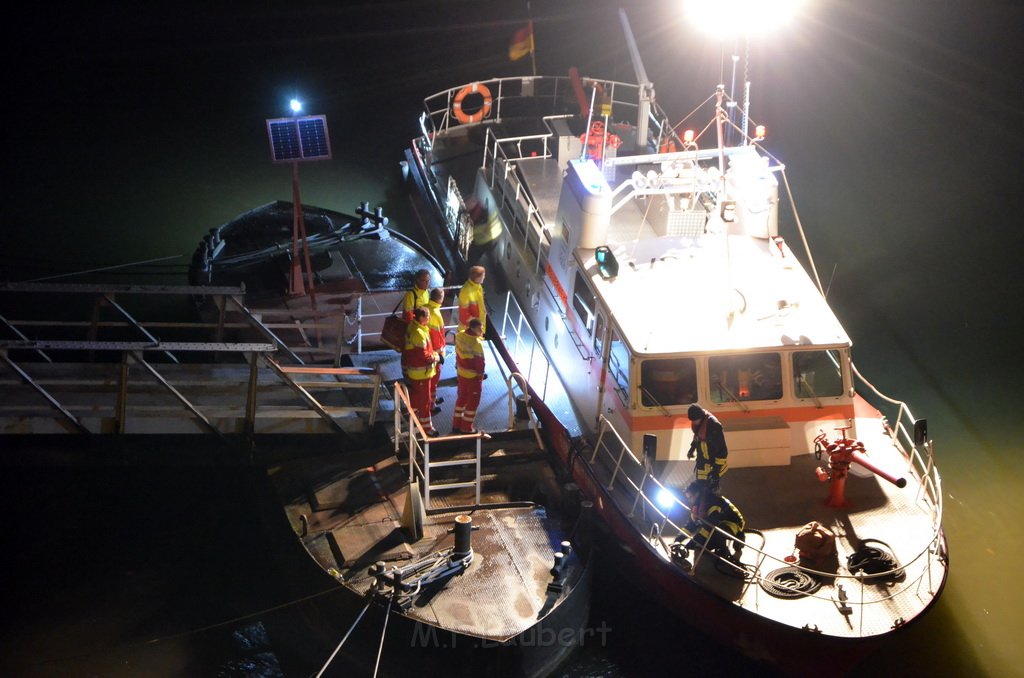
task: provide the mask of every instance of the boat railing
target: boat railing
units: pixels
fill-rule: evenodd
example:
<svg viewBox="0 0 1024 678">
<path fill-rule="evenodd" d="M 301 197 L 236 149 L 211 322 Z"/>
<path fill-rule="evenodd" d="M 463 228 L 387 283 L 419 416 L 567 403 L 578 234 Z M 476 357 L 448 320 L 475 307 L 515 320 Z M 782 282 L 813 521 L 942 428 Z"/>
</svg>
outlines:
<svg viewBox="0 0 1024 678">
<path fill-rule="evenodd" d="M 550 231 L 536 202 L 528 190 L 526 181 L 517 165 L 520 162 L 534 162 L 551 156 L 547 155 L 523 156 L 521 152 L 525 141 L 542 141 L 542 152 L 548 154 L 550 150 L 547 144 L 548 136 L 534 136 L 499 139 L 488 129 L 482 171 L 495 197 L 507 227 L 535 274 L 541 273 L 546 264 L 546 259 L 550 246 Z"/>
<path fill-rule="evenodd" d="M 642 534 L 655 536 L 663 546 L 665 537 L 680 535 L 687 539 L 694 536 L 684 528 L 690 517 L 690 507 L 671 489 L 665 486 L 653 475 L 649 461 L 637 456 L 608 419 L 601 415 L 596 441 L 589 461 L 591 466 L 604 479 L 604 486 L 629 519 Z M 931 593 L 935 585 L 931 577 L 931 559 L 945 557 L 938 550 L 939 542 L 934 539 L 908 562 L 902 562 L 890 570 L 869 574 L 862 572 L 850 574 L 818 570 L 770 553 L 717 527 L 704 523 L 703 527 L 721 536 L 731 551 L 734 544 L 742 545 L 747 552 L 755 554 L 756 565 L 743 565 L 744 576 L 751 583 L 771 583 L 770 576 L 779 569 L 786 568 L 837 584 L 850 583 L 861 592 L 859 601 L 845 600 L 858 610 L 861 633 L 869 607 L 902 597 L 916 597 L 919 586 L 926 585 Z M 793 590 L 793 596 L 819 599 L 830 604 L 836 604 L 830 594 Z M 698 551 L 691 571 L 695 572 L 707 549 L 709 537 Z M 882 594 L 877 583 L 890 584 Z M 664 553 L 664 557 L 671 558 L 671 553 Z M 748 526 L 747 532 L 757 531 Z"/>
<path fill-rule="evenodd" d="M 400 305 L 407 290 L 373 290 L 355 295 L 354 311 L 347 319 L 348 324 L 354 328 L 345 342 L 352 347 L 356 353 L 362 353 L 366 347 L 378 348 L 381 346 L 380 337 L 386 318 L 401 311 Z M 458 327 L 457 305 L 440 306 L 442 317 L 447 317 L 451 320 L 444 326 L 446 335 Z M 448 293 L 459 290 L 461 286 L 447 286 L 442 288 L 446 293 L 446 298 L 455 298 Z"/>
<path fill-rule="evenodd" d="M 508 401 L 509 413 L 508 426 L 509 430 L 516 429 L 516 418 L 521 418 L 529 422 L 530 426 L 534 433 L 538 448 L 543 451 L 545 447 L 540 431 L 540 425 L 536 415 L 530 403 L 531 397 L 527 380 L 520 372 L 511 372 L 506 379 L 506 383 L 508 390 Z"/>
<path fill-rule="evenodd" d="M 555 115 L 567 112 L 566 108 L 574 105 L 576 97 L 572 79 L 566 76 L 533 76 L 488 79 L 440 91 L 423 99 L 428 134 L 444 133 L 452 127 L 463 124 L 454 115 L 455 101 L 464 89 L 475 86 L 486 88 L 491 98 L 491 107 L 481 121 L 500 120 L 507 117 L 531 116 L 544 115 Z M 623 117 L 620 112 L 628 109 L 634 116 L 639 104 L 640 88 L 634 84 L 608 80 L 599 80 L 607 98 L 617 116 Z M 591 79 L 584 79 L 585 83 L 596 82 Z"/>
<path fill-rule="evenodd" d="M 546 398 L 550 381 L 558 378 L 552 371 L 551 362 L 535 335 L 528 319 L 515 296 L 510 291 L 506 293 L 504 308 L 500 317 L 500 333 L 510 354 L 520 369 L 525 371 L 524 375 L 528 383 L 532 385 L 542 400 Z"/>
<path fill-rule="evenodd" d="M 912 474 L 918 481 L 919 485 L 917 500 L 923 499 L 931 509 L 936 542 L 941 538 L 940 531 L 942 522 L 943 504 L 941 484 L 941 478 L 934 462 L 934 450 L 932 440 L 927 438 L 922 422 L 914 417 L 909 407 L 905 402 L 894 399 L 884 394 L 863 376 L 855 365 L 851 364 L 853 373 L 868 389 L 872 400 L 882 414 L 885 430 L 897 451 L 905 457 L 907 464 L 907 472 Z"/>
<path fill-rule="evenodd" d="M 481 506 L 482 468 L 482 441 L 491 437 L 485 432 L 430 437 L 424 429 L 411 404 L 405 385 L 397 381 L 392 385 L 395 403 L 394 416 L 394 450 L 397 457 L 404 445 L 407 451 L 410 485 L 420 480 L 424 511 L 473 509 Z M 445 505 L 441 510 L 432 506 L 432 497 L 436 492 L 473 487 L 475 491 L 475 504 L 456 506 Z M 439 469 L 462 466 L 473 468 L 473 480 L 439 480 L 431 473 Z M 437 452 L 442 448 L 463 445 L 467 441 L 474 441 L 474 454 L 469 457 L 437 458 Z"/>
</svg>

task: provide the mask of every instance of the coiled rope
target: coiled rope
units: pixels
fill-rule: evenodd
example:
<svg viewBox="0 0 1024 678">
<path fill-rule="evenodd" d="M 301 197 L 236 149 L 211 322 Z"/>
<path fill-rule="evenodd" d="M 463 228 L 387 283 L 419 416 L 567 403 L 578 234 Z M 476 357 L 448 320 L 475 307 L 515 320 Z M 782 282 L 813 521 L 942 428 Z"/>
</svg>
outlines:
<svg viewBox="0 0 1024 678">
<path fill-rule="evenodd" d="M 906 574 L 895 556 L 891 547 L 886 543 L 877 539 L 866 538 L 862 540 L 859 548 L 847 557 L 847 568 L 852 573 L 862 572 L 866 575 L 878 575 L 877 580 L 901 580 Z M 868 545 L 869 543 L 878 544 L 885 548 L 880 548 Z"/>
<path fill-rule="evenodd" d="M 821 582 L 814 576 L 796 567 L 783 567 L 770 572 L 759 582 L 762 589 L 774 597 L 789 599 L 798 598 L 815 593 L 821 587 Z"/>
</svg>

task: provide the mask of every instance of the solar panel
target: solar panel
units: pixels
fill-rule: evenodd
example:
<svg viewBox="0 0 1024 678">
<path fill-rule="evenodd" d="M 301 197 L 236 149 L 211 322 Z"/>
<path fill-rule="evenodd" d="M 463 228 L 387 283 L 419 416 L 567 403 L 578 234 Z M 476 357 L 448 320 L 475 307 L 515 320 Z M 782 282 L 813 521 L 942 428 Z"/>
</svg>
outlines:
<svg viewBox="0 0 1024 678">
<path fill-rule="evenodd" d="M 267 128 L 274 163 L 331 159 L 331 154 L 329 138 L 325 115 L 271 119 L 267 119 Z"/>
</svg>

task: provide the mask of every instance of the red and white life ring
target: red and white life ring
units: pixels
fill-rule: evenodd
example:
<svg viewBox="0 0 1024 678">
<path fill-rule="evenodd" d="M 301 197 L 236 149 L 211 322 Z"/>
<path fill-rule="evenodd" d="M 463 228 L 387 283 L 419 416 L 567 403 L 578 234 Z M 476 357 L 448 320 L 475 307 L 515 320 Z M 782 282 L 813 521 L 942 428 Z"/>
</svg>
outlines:
<svg viewBox="0 0 1024 678">
<path fill-rule="evenodd" d="M 483 83 L 474 83 L 464 87 L 458 92 L 454 98 L 452 110 L 457 120 L 463 124 L 480 122 L 489 115 L 492 105 L 492 96 L 490 91 Z M 466 113 L 462 107 L 462 102 L 468 95 L 474 93 L 479 94 L 482 98 L 482 103 L 479 109 L 475 113 L 471 114 Z"/>
</svg>

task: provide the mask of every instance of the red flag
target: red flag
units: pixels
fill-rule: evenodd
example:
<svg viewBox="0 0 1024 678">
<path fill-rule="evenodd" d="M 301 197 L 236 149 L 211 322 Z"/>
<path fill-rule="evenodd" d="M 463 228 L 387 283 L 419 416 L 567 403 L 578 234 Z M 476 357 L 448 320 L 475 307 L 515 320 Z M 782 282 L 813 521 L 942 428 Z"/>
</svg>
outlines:
<svg viewBox="0 0 1024 678">
<path fill-rule="evenodd" d="M 517 31 L 512 38 L 509 45 L 509 57 L 511 61 L 515 61 L 533 52 L 534 48 L 532 21 L 530 21 L 527 26 Z"/>
</svg>

